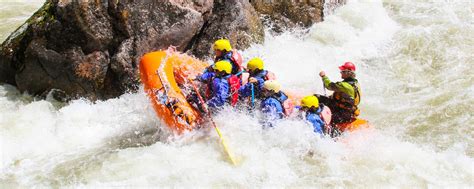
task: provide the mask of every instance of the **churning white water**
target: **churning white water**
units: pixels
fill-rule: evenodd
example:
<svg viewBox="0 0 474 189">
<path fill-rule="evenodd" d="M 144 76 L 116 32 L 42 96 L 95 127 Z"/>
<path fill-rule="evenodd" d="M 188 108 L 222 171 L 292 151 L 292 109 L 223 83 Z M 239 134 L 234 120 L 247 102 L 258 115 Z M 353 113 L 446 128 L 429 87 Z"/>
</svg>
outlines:
<svg viewBox="0 0 474 189">
<path fill-rule="evenodd" d="M 378 188 L 387 186 L 408 188 L 468 188 L 474 186 L 474 122 L 472 116 L 474 109 L 474 22 L 472 1 L 352 1 L 307 31 L 294 31 L 275 36 L 266 34 L 266 42 L 243 51 L 246 60 L 259 55 L 265 60 L 267 68 L 273 71 L 286 89 L 304 94 L 324 93 L 318 73 L 324 69 L 332 80 L 339 80 L 337 66 L 345 61 L 354 61 L 358 67 L 357 75 L 362 87 L 361 117 L 369 120 L 374 129 L 364 130 L 343 136 L 338 142 L 315 135 L 309 125 L 298 119 L 281 121 L 274 129 L 262 129 L 254 116 L 228 108 L 214 117 L 231 148 L 241 163 L 235 167 L 228 163 L 219 144 L 217 134 L 210 128 L 177 137 L 169 134 L 160 123 L 143 92 L 122 95 L 118 98 L 93 103 L 85 100 L 77 100 L 64 104 L 50 99 L 38 100 L 7 85 L 0 85 L 0 188 L 43 186 L 48 187 L 72 186 L 77 187 L 240 187 L 321 187 Z M 6 2 L 0 2 L 0 39 L 3 40 L 31 14 L 42 3 L 38 1 Z"/>
</svg>

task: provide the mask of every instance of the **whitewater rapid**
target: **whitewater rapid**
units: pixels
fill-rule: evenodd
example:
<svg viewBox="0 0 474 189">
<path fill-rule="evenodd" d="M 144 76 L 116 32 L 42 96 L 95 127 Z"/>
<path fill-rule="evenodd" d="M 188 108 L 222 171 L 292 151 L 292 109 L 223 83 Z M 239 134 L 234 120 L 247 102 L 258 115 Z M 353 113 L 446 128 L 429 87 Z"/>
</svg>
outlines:
<svg viewBox="0 0 474 189">
<path fill-rule="evenodd" d="M 241 188 L 282 187 L 378 188 L 385 187 L 410 188 L 468 188 L 474 186 L 474 122 L 472 116 L 474 100 L 474 26 L 472 1 L 352 1 L 308 30 L 297 30 L 274 36 L 267 32 L 265 43 L 254 45 L 242 52 L 246 60 L 256 56 L 263 57 L 268 69 L 276 73 L 284 88 L 303 94 L 324 93 L 318 73 L 324 69 L 332 80 L 340 80 L 337 66 L 345 61 L 353 61 L 358 66 L 357 75 L 362 87 L 361 117 L 369 120 L 373 128 L 346 135 L 338 142 L 317 136 L 306 122 L 295 119 L 282 121 L 273 129 L 263 130 L 254 116 L 227 108 L 214 117 L 240 164 L 236 167 L 230 165 L 222 152 L 216 133 L 211 129 L 205 129 L 180 136 L 171 135 L 157 118 L 143 90 L 105 101 L 92 102 L 80 99 L 65 104 L 50 98 L 43 100 L 19 92 L 12 86 L 0 84 L 0 188 L 29 187 L 194 187 L 237 187 Z M 41 1 L 12 1 L 0 4 L 0 40 L 4 39 L 41 5 Z"/>
</svg>

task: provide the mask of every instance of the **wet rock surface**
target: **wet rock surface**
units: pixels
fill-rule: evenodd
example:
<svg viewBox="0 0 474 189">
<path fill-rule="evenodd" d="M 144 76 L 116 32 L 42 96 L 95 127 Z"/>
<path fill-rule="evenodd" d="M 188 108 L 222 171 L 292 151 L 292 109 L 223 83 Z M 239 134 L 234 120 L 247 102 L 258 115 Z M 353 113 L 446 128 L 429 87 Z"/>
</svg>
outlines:
<svg viewBox="0 0 474 189">
<path fill-rule="evenodd" d="M 84 97 L 92 100 L 113 98 L 129 91 L 135 91 L 139 84 L 137 67 L 140 57 L 147 52 L 163 49 L 171 46 L 200 58 L 212 57 L 212 44 L 215 39 L 228 38 L 236 49 L 248 48 L 250 44 L 263 42 L 264 32 L 261 14 L 268 16 L 276 23 L 281 22 L 290 27 L 300 24 L 307 26 L 322 20 L 322 0 L 310 1 L 275 1 L 270 5 L 264 0 L 255 1 L 239 0 L 168 0 L 146 1 L 121 0 L 93 1 L 47 0 L 44 6 L 4 41 L 0 47 L 0 83 L 7 83 L 16 86 L 21 90 L 36 95 L 45 95 L 52 91 L 66 99 Z"/>
<path fill-rule="evenodd" d="M 198 35 L 193 45 L 191 43 L 191 53 L 199 57 L 204 57 L 212 55 L 212 49 L 213 41 L 222 38 L 228 38 L 232 45 L 238 48 L 247 47 L 252 43 L 259 43 L 263 42 L 263 32 L 264 34 L 263 26 L 257 13 L 250 3 L 246 0 L 230 0 L 228 1 L 215 1 L 212 15 Z"/>
</svg>

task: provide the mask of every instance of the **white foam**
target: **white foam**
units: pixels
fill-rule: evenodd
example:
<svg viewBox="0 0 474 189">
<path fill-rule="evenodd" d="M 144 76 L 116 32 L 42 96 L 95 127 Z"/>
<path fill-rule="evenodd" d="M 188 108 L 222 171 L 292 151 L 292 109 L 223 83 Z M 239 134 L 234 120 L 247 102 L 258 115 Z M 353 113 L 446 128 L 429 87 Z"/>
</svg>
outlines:
<svg viewBox="0 0 474 189">
<path fill-rule="evenodd" d="M 169 136 L 165 131 L 155 133 L 154 129 L 161 126 L 144 93 L 126 94 L 118 98 L 94 103 L 84 100 L 76 100 L 62 107 L 52 100 L 35 100 L 5 85 L 0 86 L 0 123 L 1 161 L 0 186 L 23 187 L 41 186 L 106 187 L 243 187 L 288 187 L 377 188 L 386 187 L 409 188 L 415 187 L 454 188 L 470 188 L 474 177 L 473 145 L 473 97 L 472 64 L 465 64 L 474 60 L 472 53 L 472 13 L 468 6 L 456 3 L 397 1 L 351 1 L 321 23 L 315 25 L 308 31 L 288 32 L 278 36 L 266 35 L 266 42 L 243 51 L 246 60 L 256 56 L 263 57 L 268 69 L 276 73 L 284 88 L 307 94 L 323 92 L 318 72 L 324 69 L 332 80 L 339 80 L 337 66 L 345 61 L 354 61 L 358 67 L 357 73 L 363 89 L 362 116 L 370 121 L 374 128 L 343 136 L 338 142 L 317 136 L 308 124 L 301 120 L 293 119 L 280 122 L 273 129 L 262 129 L 256 116 L 228 108 L 214 117 L 232 151 L 241 163 L 236 168 L 230 165 L 220 145 L 219 138 L 212 128 L 192 132 L 180 137 Z M 130 148 L 144 143 L 154 143 L 149 146 Z"/>
</svg>

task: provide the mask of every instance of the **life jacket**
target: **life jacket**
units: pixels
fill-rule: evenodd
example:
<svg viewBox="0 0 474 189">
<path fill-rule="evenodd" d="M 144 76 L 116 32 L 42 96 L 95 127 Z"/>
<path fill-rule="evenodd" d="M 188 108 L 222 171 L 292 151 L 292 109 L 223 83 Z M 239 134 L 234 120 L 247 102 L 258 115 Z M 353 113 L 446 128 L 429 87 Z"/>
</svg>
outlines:
<svg viewBox="0 0 474 189">
<path fill-rule="evenodd" d="M 285 117 L 286 117 L 290 116 L 293 112 L 294 108 L 294 104 L 292 100 L 290 99 L 289 98 L 286 94 L 281 91 L 280 92 L 274 95 L 274 98 L 278 100 L 281 104 L 283 108 L 283 112 Z"/>
<path fill-rule="evenodd" d="M 350 95 L 343 92 L 334 92 L 333 97 L 334 98 L 336 107 L 346 110 L 352 113 L 357 117 L 360 113 L 358 106 L 360 102 L 360 91 L 358 85 L 357 80 L 351 80 L 347 81 L 343 81 L 348 83 L 353 87 L 354 91 L 354 97 L 353 99 Z"/>
<path fill-rule="evenodd" d="M 243 69 L 242 65 L 243 59 L 240 53 L 239 54 L 236 50 L 232 50 L 234 51 L 227 52 L 221 56 L 220 57 L 216 57 L 214 61 L 215 62 L 222 60 L 229 60 L 232 65 L 232 69 L 231 74 L 236 74 L 242 71 Z"/>
<path fill-rule="evenodd" d="M 243 70 L 242 64 L 243 60 L 242 55 L 235 50 L 233 50 L 232 53 L 231 60 L 238 69 L 237 72 L 239 72 Z"/>
<path fill-rule="evenodd" d="M 329 126 L 331 122 L 332 113 L 331 112 L 330 108 L 322 104 L 320 104 L 320 108 L 322 109 L 319 113 L 319 114 L 321 118 L 325 123 L 325 125 Z"/>
<path fill-rule="evenodd" d="M 266 75 L 265 76 L 265 81 L 270 80 L 276 80 L 276 76 L 273 72 L 267 71 Z"/>
<path fill-rule="evenodd" d="M 330 125 L 332 117 L 332 113 L 329 107 L 325 106 L 324 104 L 320 104 L 321 111 L 319 113 L 320 118 L 322 119 L 325 124 L 324 125 L 324 131 L 327 135 L 327 133 L 331 133 L 331 129 L 332 129 Z"/>
<path fill-rule="evenodd" d="M 230 96 L 228 100 L 231 105 L 234 106 L 235 106 L 238 101 L 238 92 L 240 88 L 240 78 L 235 75 L 230 75 L 228 76 L 227 77 L 227 81 L 229 85 L 229 96 Z M 206 98 L 209 99 L 211 98 L 212 91 L 211 93 L 213 82 L 209 82 L 207 85 L 206 90 Z M 214 78 L 210 80 L 212 81 Z"/>
<path fill-rule="evenodd" d="M 227 80 L 229 84 L 229 88 L 230 90 L 229 92 L 230 96 L 229 101 L 232 106 L 235 106 L 238 101 L 239 94 L 238 92 L 241 86 L 240 78 L 239 77 L 235 75 L 231 75 Z"/>
<path fill-rule="evenodd" d="M 264 81 L 271 80 L 276 80 L 276 77 L 274 73 L 267 70 L 264 70 L 262 71 L 255 76 L 256 77 L 263 77 Z M 242 73 L 242 78 L 241 76 L 242 81 L 242 85 L 244 85 L 248 83 L 248 80 L 250 77 L 249 73 Z"/>
</svg>

